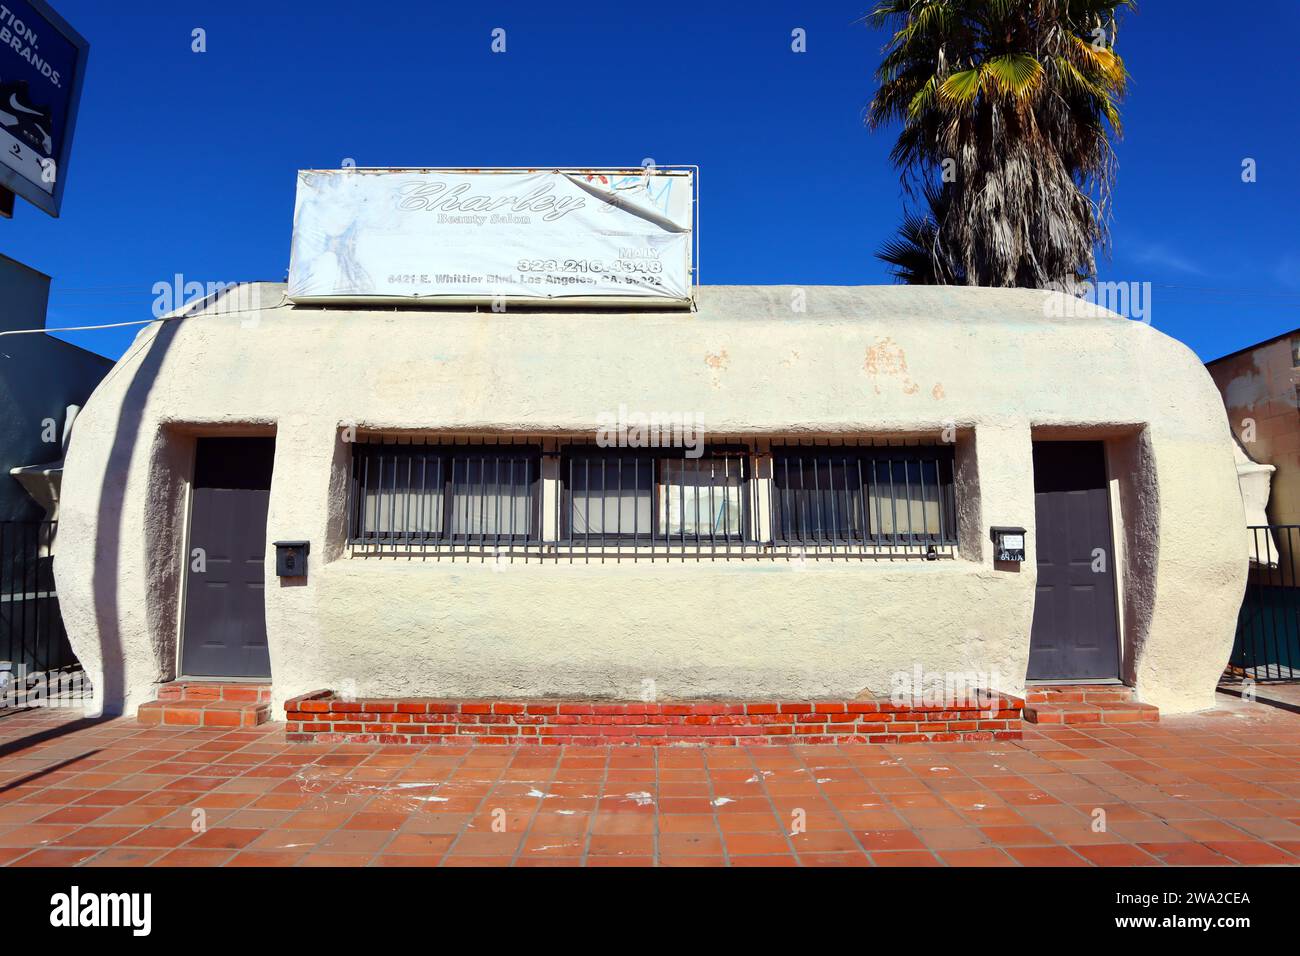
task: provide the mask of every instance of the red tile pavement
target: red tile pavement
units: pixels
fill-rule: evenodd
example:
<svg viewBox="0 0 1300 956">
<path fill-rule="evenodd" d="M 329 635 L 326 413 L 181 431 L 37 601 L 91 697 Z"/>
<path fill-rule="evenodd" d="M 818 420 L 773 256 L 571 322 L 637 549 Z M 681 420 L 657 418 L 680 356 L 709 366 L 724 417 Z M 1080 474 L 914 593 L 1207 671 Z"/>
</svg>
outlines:
<svg viewBox="0 0 1300 956">
<path fill-rule="evenodd" d="M 0 864 L 24 866 L 458 866 L 462 865 L 807 866 L 1074 866 L 1300 864 L 1300 714 L 1222 696 L 1222 710 L 1148 724 L 1026 729 L 1024 741 L 938 744 L 680 748 L 309 745 L 285 743 L 283 724 L 236 730 L 144 727 L 129 718 L 87 724 L 68 711 L 0 712 Z"/>
</svg>

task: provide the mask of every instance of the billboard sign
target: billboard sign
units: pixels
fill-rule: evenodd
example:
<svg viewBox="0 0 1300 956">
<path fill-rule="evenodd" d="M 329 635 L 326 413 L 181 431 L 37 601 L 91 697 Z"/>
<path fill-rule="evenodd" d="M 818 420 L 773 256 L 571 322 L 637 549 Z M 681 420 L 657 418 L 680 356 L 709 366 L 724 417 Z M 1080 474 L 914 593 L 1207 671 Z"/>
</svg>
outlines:
<svg viewBox="0 0 1300 956">
<path fill-rule="evenodd" d="M 690 303 L 692 292 L 696 173 L 691 168 L 649 168 L 626 170 L 495 170 L 367 169 L 311 170 L 299 172 L 289 275 L 289 298 L 296 302 L 421 301 L 429 304 L 524 303 L 578 304 Z"/>
<path fill-rule="evenodd" d="M 54 216 L 59 214 L 89 44 L 42 0 L 0 0 L 0 185 Z"/>
</svg>

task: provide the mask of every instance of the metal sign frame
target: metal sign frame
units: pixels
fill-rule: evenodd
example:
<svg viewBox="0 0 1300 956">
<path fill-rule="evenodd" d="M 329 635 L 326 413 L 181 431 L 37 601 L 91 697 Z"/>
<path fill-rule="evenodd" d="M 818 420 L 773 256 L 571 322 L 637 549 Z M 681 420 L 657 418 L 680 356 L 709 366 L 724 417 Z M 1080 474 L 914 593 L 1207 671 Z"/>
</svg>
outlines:
<svg viewBox="0 0 1300 956">
<path fill-rule="evenodd" d="M 0 188 L 6 189 L 57 219 L 60 215 L 63 193 L 66 186 L 69 163 L 89 51 L 89 42 L 83 37 L 44 0 L 24 0 L 51 28 L 58 32 L 76 48 L 76 64 L 66 120 L 55 168 L 55 180 L 53 193 L 48 193 L 6 165 L 0 164 Z"/>
<path fill-rule="evenodd" d="M 640 305 L 667 308 L 677 307 L 695 309 L 695 297 L 700 285 L 700 166 L 692 164 L 656 164 L 636 166 L 515 166 L 448 167 L 391 165 L 379 166 L 344 166 L 344 170 L 360 173 L 457 173 L 470 174 L 557 173 L 567 175 L 595 175 L 632 176 L 690 174 L 692 187 L 690 287 L 689 299 L 674 306 L 674 300 L 642 299 L 631 297 L 600 297 L 544 298 L 506 296 L 507 301 L 517 305 L 571 308 L 584 306 L 621 307 Z M 299 306 L 351 304 L 361 301 L 387 304 L 428 307 L 437 306 L 476 305 L 481 303 L 483 297 L 442 296 L 413 299 L 405 296 L 366 296 L 363 301 L 353 297 L 336 297 L 324 296 L 301 301 Z M 338 170 L 317 169 L 300 171 L 334 172 Z"/>
</svg>

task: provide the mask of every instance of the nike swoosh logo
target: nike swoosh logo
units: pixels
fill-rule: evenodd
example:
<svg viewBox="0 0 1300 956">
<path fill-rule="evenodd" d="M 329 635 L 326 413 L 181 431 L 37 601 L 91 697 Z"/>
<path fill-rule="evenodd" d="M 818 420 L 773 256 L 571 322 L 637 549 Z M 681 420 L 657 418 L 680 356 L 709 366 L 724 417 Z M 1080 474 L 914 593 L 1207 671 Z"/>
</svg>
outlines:
<svg viewBox="0 0 1300 956">
<path fill-rule="evenodd" d="M 42 111 L 29 109 L 17 102 L 15 93 L 10 95 L 9 104 L 12 109 L 31 115 L 42 115 Z"/>
</svg>

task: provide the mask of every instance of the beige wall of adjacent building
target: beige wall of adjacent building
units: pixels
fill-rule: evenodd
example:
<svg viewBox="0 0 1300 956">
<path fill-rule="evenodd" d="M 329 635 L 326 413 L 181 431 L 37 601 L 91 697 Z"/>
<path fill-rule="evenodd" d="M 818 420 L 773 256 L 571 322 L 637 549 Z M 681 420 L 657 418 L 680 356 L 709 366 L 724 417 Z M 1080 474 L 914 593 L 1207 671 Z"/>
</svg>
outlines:
<svg viewBox="0 0 1300 956">
<path fill-rule="evenodd" d="M 1210 375 L 1223 397 L 1229 423 L 1247 455 L 1256 462 L 1275 466 L 1267 512 L 1270 522 L 1278 524 L 1300 524 L 1300 403 L 1297 399 L 1297 365 L 1295 350 L 1300 341 L 1300 332 L 1272 340 L 1207 364 Z"/>
</svg>

